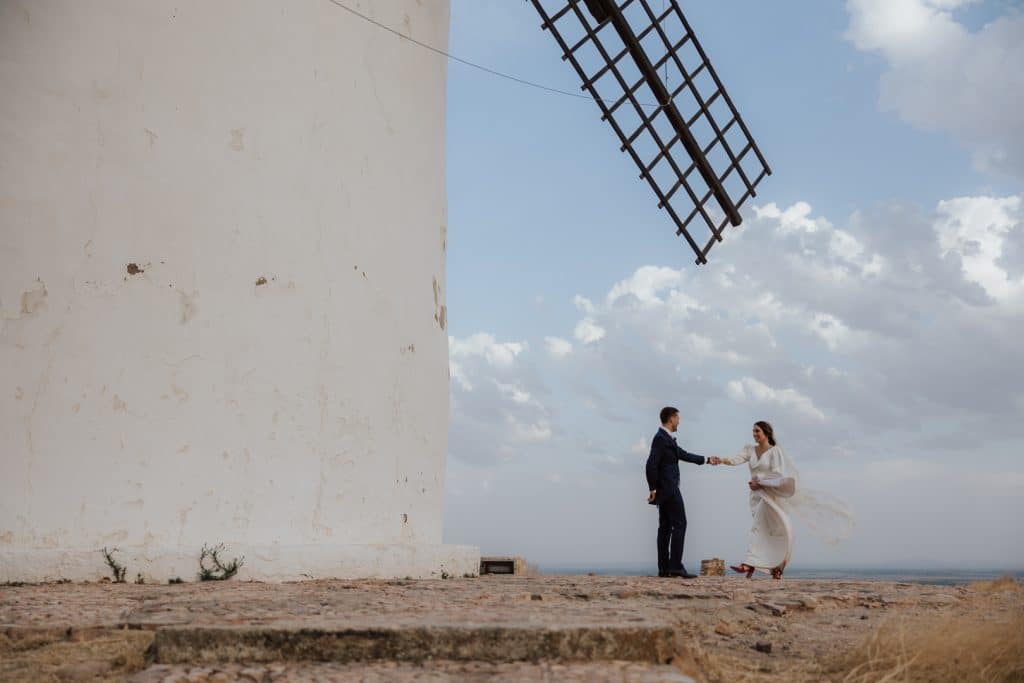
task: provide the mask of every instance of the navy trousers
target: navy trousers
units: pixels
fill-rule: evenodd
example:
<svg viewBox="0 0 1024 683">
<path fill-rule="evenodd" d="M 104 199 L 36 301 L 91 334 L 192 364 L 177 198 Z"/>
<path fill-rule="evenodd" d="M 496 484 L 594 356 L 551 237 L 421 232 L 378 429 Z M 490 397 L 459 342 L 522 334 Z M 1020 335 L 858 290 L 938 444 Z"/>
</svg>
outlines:
<svg viewBox="0 0 1024 683">
<path fill-rule="evenodd" d="M 659 524 L 657 538 L 658 564 L 659 572 L 683 570 L 682 557 L 687 523 L 684 504 L 681 494 L 677 490 L 673 496 L 658 505 L 659 515 Z"/>
</svg>

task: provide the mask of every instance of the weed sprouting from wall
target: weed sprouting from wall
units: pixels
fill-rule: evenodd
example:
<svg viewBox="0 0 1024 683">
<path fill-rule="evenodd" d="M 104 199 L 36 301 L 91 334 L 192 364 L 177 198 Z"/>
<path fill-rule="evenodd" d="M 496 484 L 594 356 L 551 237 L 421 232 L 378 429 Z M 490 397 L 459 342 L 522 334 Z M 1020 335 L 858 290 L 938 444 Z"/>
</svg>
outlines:
<svg viewBox="0 0 1024 683">
<path fill-rule="evenodd" d="M 113 575 L 113 581 L 116 583 L 125 583 L 125 577 L 127 568 L 116 561 L 112 553 L 119 552 L 117 548 L 109 550 L 105 547 L 101 550 L 107 565 L 110 569 Z"/>
<path fill-rule="evenodd" d="M 203 546 L 199 560 L 200 569 L 199 576 L 200 581 L 213 581 L 226 580 L 234 576 L 244 563 L 244 558 L 235 558 L 226 564 L 221 561 L 220 554 L 224 549 L 224 544 L 220 543 L 213 547 Z"/>
</svg>

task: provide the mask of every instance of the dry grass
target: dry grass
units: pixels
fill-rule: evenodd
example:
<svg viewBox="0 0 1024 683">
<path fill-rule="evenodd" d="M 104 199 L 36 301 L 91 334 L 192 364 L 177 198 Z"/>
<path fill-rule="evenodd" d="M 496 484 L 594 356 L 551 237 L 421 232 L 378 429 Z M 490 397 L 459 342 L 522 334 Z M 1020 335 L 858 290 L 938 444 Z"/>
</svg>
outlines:
<svg viewBox="0 0 1024 683">
<path fill-rule="evenodd" d="M 153 638 L 152 631 L 99 630 L 68 640 L 56 634 L 27 635 L 13 638 L 0 632 L 0 681 L 7 683 L 62 683 L 66 681 L 92 680 L 99 681 L 120 681 L 145 667 L 145 653 Z"/>
<path fill-rule="evenodd" d="M 837 648 L 845 653 L 823 660 L 815 658 L 808 650 L 806 642 L 794 645 L 792 652 L 760 658 L 752 653 L 727 647 L 693 645 L 688 653 L 702 674 L 694 679 L 715 683 L 917 683 L 1024 683 L 1024 612 L 1021 608 L 1024 585 L 1011 577 L 971 584 L 961 605 L 947 609 L 911 609 L 897 611 L 892 618 L 876 627 L 858 644 L 849 649 L 837 643 Z M 696 641 L 696 633 L 689 640 Z"/>
<path fill-rule="evenodd" d="M 1024 593 L 1024 586 L 1013 577 L 1008 575 L 995 580 L 987 581 L 982 581 L 971 584 L 969 588 L 973 591 L 980 593 L 996 593 L 1001 592 Z"/>
<path fill-rule="evenodd" d="M 1005 594 L 1024 592 L 1024 587 L 1010 576 L 994 581 L 981 582 L 970 587 L 982 603 L 968 614 L 953 614 L 945 612 L 912 620 L 895 618 L 879 627 L 859 647 L 838 662 L 838 666 L 829 672 L 845 683 L 975 683 L 1024 683 L 1024 614 L 998 609 L 1017 596 Z"/>
</svg>

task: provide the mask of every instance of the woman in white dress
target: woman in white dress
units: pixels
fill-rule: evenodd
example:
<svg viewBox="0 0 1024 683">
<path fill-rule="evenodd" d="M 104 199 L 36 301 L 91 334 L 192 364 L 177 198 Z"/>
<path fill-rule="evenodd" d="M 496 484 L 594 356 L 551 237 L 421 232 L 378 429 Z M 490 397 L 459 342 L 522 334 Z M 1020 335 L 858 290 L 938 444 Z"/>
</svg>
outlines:
<svg viewBox="0 0 1024 683">
<path fill-rule="evenodd" d="M 744 573 L 748 579 L 758 570 L 768 573 L 775 579 L 780 579 L 791 556 L 794 537 L 787 502 L 796 493 L 799 479 L 798 472 L 780 446 L 776 444 L 772 427 L 766 421 L 758 421 L 753 427 L 752 433 L 756 445 L 744 447 L 742 452 L 730 458 L 720 458 L 721 464 L 737 466 L 748 463 L 750 474 L 750 504 L 753 521 L 749 548 L 745 559 L 740 565 L 731 567 L 735 572 Z"/>
</svg>

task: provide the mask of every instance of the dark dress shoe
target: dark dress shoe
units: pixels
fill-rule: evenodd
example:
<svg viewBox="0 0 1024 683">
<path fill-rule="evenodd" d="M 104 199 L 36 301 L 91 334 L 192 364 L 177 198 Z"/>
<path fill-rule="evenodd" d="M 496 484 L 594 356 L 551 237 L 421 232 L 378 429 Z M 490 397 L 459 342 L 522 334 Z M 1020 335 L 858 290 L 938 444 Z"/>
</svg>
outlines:
<svg viewBox="0 0 1024 683">
<path fill-rule="evenodd" d="M 673 570 L 666 572 L 666 576 L 670 577 L 688 579 L 692 579 L 697 578 L 697 575 L 691 574 L 684 569 L 682 570 Z"/>
</svg>

